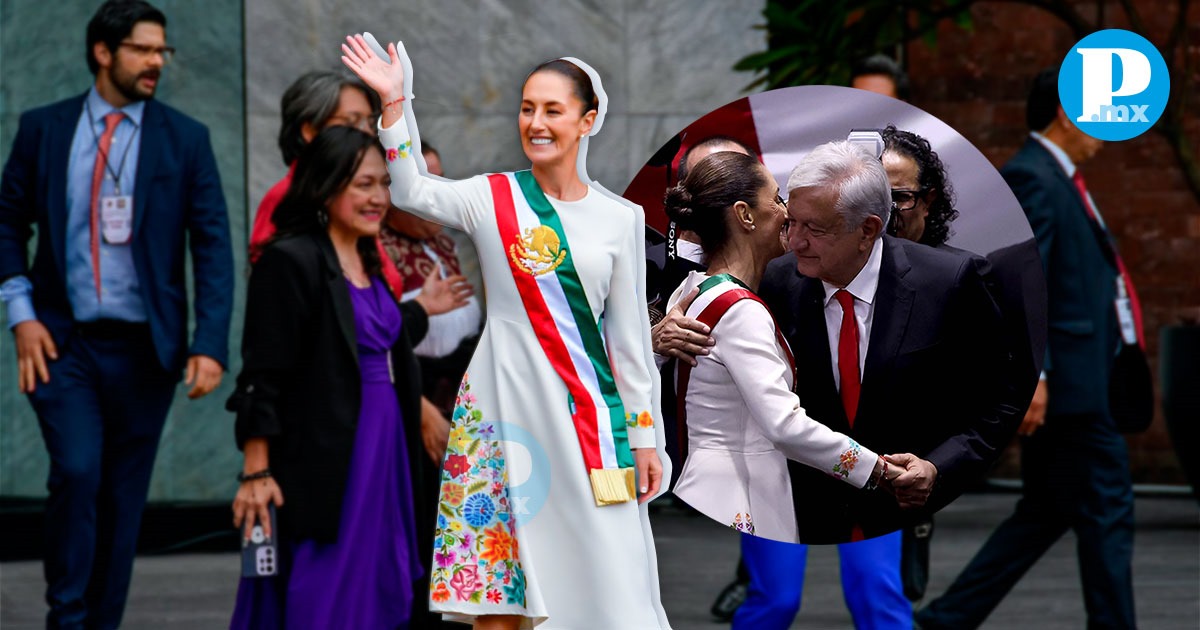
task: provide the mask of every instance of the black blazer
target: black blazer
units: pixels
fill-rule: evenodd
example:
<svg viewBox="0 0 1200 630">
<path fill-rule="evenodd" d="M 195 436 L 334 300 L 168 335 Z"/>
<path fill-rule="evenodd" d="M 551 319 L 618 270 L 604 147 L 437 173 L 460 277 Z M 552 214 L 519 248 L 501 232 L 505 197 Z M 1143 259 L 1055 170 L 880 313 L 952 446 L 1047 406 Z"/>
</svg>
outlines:
<svg viewBox="0 0 1200 630">
<path fill-rule="evenodd" d="M 281 534 L 292 539 L 336 540 L 361 403 L 361 378 L 358 363 L 355 323 L 349 291 L 329 237 L 322 232 L 288 237 L 269 245 L 250 275 L 242 349 L 243 367 L 226 408 L 236 413 L 236 440 L 240 449 L 249 438 L 268 437 L 270 467 L 281 488 L 285 505 L 278 511 Z M 424 456 L 420 434 L 420 373 L 412 348 L 426 333 L 429 320 L 421 307 L 411 302 L 401 306 L 403 321 L 401 335 L 391 351 L 396 391 L 404 421 L 415 492 L 421 487 L 418 464 Z M 424 503 L 414 495 L 414 505 L 419 508 Z"/>
<path fill-rule="evenodd" d="M 1108 383 L 1120 335 L 1114 307 L 1116 264 L 1099 242 L 1108 235 L 1097 234 L 1097 226 L 1088 216 L 1078 191 L 1049 151 L 1032 137 L 1002 169 L 1001 173 L 1023 207 L 1034 233 L 1042 259 L 1048 295 L 1048 327 L 1047 350 L 1043 368 L 1048 373 L 1048 415 L 1079 414 L 1109 415 Z"/>
<path fill-rule="evenodd" d="M 207 128 L 199 122 L 152 98 L 145 103 L 134 195 L 134 218 L 131 249 L 156 353 L 162 366 L 169 371 L 181 371 L 189 355 L 208 355 L 227 367 L 229 327 L 233 308 L 234 267 L 226 206 Z M 13 275 L 27 274 L 33 286 L 32 298 L 38 319 L 46 326 L 61 351 L 68 342 L 74 319 L 66 288 L 65 277 L 68 169 L 70 147 L 86 94 L 23 113 L 0 186 L 0 283 Z M 184 262 L 190 248 L 193 271 L 195 329 L 188 347 L 188 304 Z M 36 224 L 37 246 L 32 266 L 28 266 L 27 245 Z"/>
<path fill-rule="evenodd" d="M 793 348 L 797 366 L 797 395 L 810 417 L 851 437 L 880 454 L 911 452 L 936 464 L 940 476 L 927 506 L 923 510 L 901 512 L 890 493 L 855 489 L 813 469 L 789 461 L 801 543 L 846 543 L 856 523 L 868 538 L 893 531 L 949 502 L 983 472 L 1012 437 L 1021 417 L 1010 403 L 1011 389 L 1003 375 L 1008 357 L 999 310 L 982 279 L 983 260 L 884 236 L 881 270 L 857 416 L 851 430 L 834 383 L 823 309 L 824 291 L 820 281 L 797 274 L 794 256 L 786 255 L 770 263 L 759 289 Z"/>
</svg>

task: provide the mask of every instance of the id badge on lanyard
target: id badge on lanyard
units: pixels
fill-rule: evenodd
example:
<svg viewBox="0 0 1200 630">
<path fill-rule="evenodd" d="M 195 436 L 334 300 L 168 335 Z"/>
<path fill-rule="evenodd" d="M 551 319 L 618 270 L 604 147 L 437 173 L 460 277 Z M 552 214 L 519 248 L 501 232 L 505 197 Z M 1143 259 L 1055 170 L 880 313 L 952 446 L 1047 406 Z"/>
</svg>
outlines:
<svg viewBox="0 0 1200 630">
<path fill-rule="evenodd" d="M 1123 341 L 1127 344 L 1136 344 L 1138 341 L 1135 322 L 1132 309 L 1132 304 L 1125 283 L 1125 277 L 1119 273 L 1116 278 L 1116 288 L 1117 296 L 1115 300 L 1115 306 Z"/>
<path fill-rule="evenodd" d="M 102 237 L 105 243 L 111 245 L 127 245 L 131 242 L 133 215 L 133 201 L 131 195 L 121 195 L 118 187 L 112 195 L 102 195 L 99 200 L 99 217 L 102 230 Z"/>
</svg>

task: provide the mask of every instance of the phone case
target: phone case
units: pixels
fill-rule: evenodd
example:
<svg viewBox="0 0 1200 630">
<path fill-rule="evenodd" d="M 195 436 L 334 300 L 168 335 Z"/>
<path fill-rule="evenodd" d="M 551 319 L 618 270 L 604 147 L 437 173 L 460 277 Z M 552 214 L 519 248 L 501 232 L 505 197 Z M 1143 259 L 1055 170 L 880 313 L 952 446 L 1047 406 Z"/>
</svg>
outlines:
<svg viewBox="0 0 1200 630">
<path fill-rule="evenodd" d="M 261 524 L 256 524 L 251 533 L 250 539 L 243 542 L 242 557 L 242 576 L 248 578 L 273 576 L 277 574 L 278 568 L 278 555 L 277 534 L 276 510 L 272 503 L 269 507 L 270 528 L 273 534 L 272 538 L 267 538 Z"/>
</svg>

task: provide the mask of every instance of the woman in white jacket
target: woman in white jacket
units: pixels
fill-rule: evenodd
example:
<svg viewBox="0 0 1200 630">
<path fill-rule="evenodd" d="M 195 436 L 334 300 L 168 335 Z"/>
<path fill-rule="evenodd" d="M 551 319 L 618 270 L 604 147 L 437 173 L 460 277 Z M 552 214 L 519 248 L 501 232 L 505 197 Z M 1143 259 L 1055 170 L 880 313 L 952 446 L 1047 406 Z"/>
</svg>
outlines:
<svg viewBox="0 0 1200 630">
<path fill-rule="evenodd" d="M 886 461 L 868 448 L 808 417 L 792 389 L 795 377 L 793 356 L 767 307 L 754 293 L 769 261 L 784 253 L 780 232 L 787 215 L 774 178 L 760 162 L 742 153 L 717 152 L 700 161 L 680 184 L 666 192 L 665 209 L 678 226 L 698 233 L 709 262 L 707 273 L 692 272 L 671 299 L 668 309 L 699 289 L 686 314 L 709 326 L 714 344 L 707 355 L 697 356 L 695 368 L 681 361 L 676 368 L 680 418 L 687 418 L 687 460 L 673 492 L 705 515 L 742 532 L 785 542 L 799 542 L 785 457 L 821 470 L 855 487 L 871 489 L 899 473 L 895 468 L 889 476 Z"/>
</svg>

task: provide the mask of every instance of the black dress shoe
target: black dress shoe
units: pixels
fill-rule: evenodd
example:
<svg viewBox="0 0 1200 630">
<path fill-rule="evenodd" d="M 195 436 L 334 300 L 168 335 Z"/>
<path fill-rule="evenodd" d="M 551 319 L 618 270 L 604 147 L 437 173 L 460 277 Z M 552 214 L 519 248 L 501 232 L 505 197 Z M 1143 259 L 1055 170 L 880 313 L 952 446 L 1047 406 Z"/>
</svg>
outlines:
<svg viewBox="0 0 1200 630">
<path fill-rule="evenodd" d="M 745 601 L 748 595 L 748 582 L 734 581 L 725 587 L 719 594 L 711 608 L 711 614 L 720 621 L 730 622 L 736 611 Z"/>
</svg>

